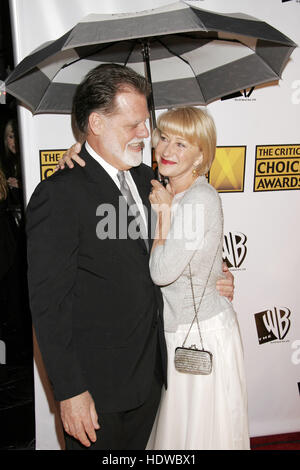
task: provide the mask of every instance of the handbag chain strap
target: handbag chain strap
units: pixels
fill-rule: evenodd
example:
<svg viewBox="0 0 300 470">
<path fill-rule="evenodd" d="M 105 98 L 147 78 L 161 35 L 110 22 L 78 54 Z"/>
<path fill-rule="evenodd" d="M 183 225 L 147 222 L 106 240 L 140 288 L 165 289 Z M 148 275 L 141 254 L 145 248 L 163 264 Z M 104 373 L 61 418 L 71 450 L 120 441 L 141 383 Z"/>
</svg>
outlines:
<svg viewBox="0 0 300 470">
<path fill-rule="evenodd" d="M 198 314 L 202 301 L 208 282 L 214 265 L 219 248 L 220 244 L 222 240 L 222 235 L 219 243 L 208 275 L 201 297 L 200 301 L 197 309 L 196 306 L 194 288 L 192 280 L 191 266 L 189 262 L 189 277 L 191 286 L 193 301 L 194 308 L 195 314 L 183 343 L 182 347 L 185 347 L 185 344 L 190 333 L 192 327 L 196 319 L 200 339 L 202 348 L 203 351 L 204 349 L 203 342 L 200 327 L 199 321 Z"/>
</svg>

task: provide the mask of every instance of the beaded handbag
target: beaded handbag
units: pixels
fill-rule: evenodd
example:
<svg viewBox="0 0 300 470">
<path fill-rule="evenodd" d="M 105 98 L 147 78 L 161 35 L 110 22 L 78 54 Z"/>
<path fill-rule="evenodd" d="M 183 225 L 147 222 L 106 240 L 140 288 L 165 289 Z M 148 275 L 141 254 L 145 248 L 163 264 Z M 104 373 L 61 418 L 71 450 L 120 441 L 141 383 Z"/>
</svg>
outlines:
<svg viewBox="0 0 300 470">
<path fill-rule="evenodd" d="M 192 280 L 191 267 L 189 262 L 189 277 L 191 286 L 195 316 L 192 321 L 189 329 L 182 346 L 175 349 L 175 357 L 174 361 L 176 370 L 180 372 L 199 375 L 209 375 L 212 371 L 213 357 L 212 353 L 204 349 L 198 316 L 198 312 L 208 283 L 218 250 L 217 249 L 202 295 L 197 309 L 196 307 L 194 289 Z M 195 321 L 196 319 L 201 345 L 201 349 L 198 349 L 195 344 L 194 344 L 189 347 L 185 347 L 186 342 Z"/>
</svg>

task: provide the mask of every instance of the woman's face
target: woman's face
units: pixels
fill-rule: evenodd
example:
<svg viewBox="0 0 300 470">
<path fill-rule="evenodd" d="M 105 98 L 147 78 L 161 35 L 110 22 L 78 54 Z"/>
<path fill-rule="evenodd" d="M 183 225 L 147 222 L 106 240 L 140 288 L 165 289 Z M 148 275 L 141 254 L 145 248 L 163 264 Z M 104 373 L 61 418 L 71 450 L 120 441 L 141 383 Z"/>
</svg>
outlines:
<svg viewBox="0 0 300 470">
<path fill-rule="evenodd" d="M 198 145 L 192 144 L 182 137 L 172 134 L 166 132 L 162 132 L 158 143 L 155 150 L 155 154 L 158 165 L 159 172 L 164 176 L 172 177 L 187 176 L 191 176 L 193 171 L 202 161 L 203 157 Z"/>
<path fill-rule="evenodd" d="M 14 154 L 16 153 L 16 149 L 15 138 L 14 132 L 11 124 L 8 124 L 5 131 L 5 139 L 8 149 Z"/>
</svg>

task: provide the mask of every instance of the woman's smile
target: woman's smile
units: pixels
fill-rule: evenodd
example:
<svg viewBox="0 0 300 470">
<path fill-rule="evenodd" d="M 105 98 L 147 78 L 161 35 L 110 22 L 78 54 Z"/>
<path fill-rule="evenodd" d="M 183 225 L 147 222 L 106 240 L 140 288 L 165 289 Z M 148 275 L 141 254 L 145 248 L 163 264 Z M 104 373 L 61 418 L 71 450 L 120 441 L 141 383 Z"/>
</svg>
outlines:
<svg viewBox="0 0 300 470">
<path fill-rule="evenodd" d="M 161 158 L 161 163 L 164 165 L 172 165 L 176 164 L 176 162 L 168 160 L 162 157 Z"/>
</svg>

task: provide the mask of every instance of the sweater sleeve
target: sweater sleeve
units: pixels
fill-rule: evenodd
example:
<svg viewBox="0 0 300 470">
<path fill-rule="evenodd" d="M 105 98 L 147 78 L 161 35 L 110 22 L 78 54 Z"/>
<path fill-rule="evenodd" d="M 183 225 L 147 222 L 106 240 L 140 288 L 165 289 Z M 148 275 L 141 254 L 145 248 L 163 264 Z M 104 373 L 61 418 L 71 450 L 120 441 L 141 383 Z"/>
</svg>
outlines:
<svg viewBox="0 0 300 470">
<path fill-rule="evenodd" d="M 218 203 L 218 197 L 209 185 L 201 185 L 201 189 L 197 188 L 193 188 L 183 197 L 181 201 L 172 207 L 172 220 L 170 230 L 164 245 L 159 245 L 152 251 L 150 259 L 150 270 L 151 276 L 155 284 L 162 286 L 168 285 L 178 279 L 194 255 L 195 251 L 205 249 L 205 240 L 210 227 L 211 216 L 214 212 Z"/>
</svg>

